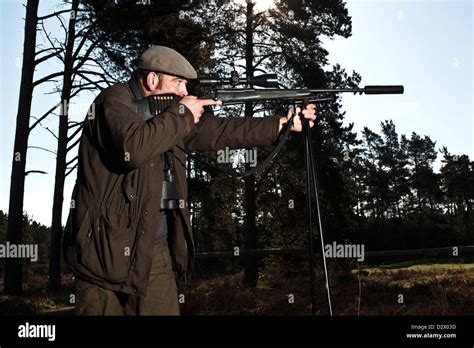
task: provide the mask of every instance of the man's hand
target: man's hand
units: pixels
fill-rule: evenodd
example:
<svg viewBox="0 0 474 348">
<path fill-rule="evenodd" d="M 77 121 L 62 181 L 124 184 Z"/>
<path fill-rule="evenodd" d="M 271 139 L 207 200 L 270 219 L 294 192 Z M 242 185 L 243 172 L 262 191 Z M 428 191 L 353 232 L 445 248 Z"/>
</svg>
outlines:
<svg viewBox="0 0 474 348">
<path fill-rule="evenodd" d="M 304 108 L 302 112 L 305 119 L 309 120 L 309 126 L 312 128 L 314 125 L 317 118 L 316 113 L 316 108 L 314 104 L 308 104 L 305 109 Z M 296 109 L 296 115 L 293 119 L 294 124 L 291 130 L 297 132 L 302 132 L 302 123 L 299 116 L 298 116 L 302 108 L 298 107 Z M 283 127 L 283 125 L 288 122 L 288 121 L 292 115 L 292 111 L 290 110 L 286 117 L 280 117 L 280 123 L 279 132 Z"/>
<path fill-rule="evenodd" d="M 197 97 L 193 96 L 186 96 L 181 99 L 179 103 L 185 105 L 192 113 L 194 117 L 194 123 L 198 123 L 201 117 L 204 112 L 204 106 L 221 105 L 222 103 L 220 100 L 216 101 L 212 99 L 198 99 Z"/>
</svg>

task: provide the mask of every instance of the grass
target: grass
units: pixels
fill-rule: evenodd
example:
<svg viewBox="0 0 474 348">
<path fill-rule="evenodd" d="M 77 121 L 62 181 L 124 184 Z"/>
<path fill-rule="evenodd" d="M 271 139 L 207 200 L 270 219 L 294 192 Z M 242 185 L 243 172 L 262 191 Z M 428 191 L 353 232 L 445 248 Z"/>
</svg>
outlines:
<svg viewBox="0 0 474 348">
<path fill-rule="evenodd" d="M 329 262 L 330 286 L 334 314 L 339 316 L 404 315 L 471 315 L 474 311 L 474 259 L 445 260 L 427 259 L 425 260 L 407 260 L 396 262 L 376 264 L 363 263 L 359 269 L 354 265 Z M 191 282 L 180 285 L 179 293 L 185 294 L 185 301 L 180 311 L 185 315 L 311 315 L 308 272 L 307 265 L 302 261 L 275 260 L 261 269 L 260 275 L 256 288 L 250 289 L 243 286 L 243 272 L 232 273 L 195 274 Z M 31 279 L 25 286 L 22 296 L 0 295 L 0 314 L 73 315 L 73 308 L 70 299 L 73 289 L 71 276 L 64 276 L 63 280 L 64 288 L 58 292 L 47 291 L 47 278 L 38 276 Z M 327 315 L 327 305 L 324 285 L 324 278 L 320 272 L 321 268 L 317 264 L 316 291 L 315 302 L 318 315 Z"/>
<path fill-rule="evenodd" d="M 471 315 L 474 311 L 474 265 L 472 260 L 445 261 L 429 260 L 406 261 L 378 266 L 368 264 L 350 271 L 330 264 L 330 283 L 333 311 L 335 315 L 388 315 Z M 195 281 L 195 285 L 184 289 L 188 293 L 183 311 L 184 315 L 236 315 L 240 314 L 259 315 L 311 315 L 309 289 L 308 270 L 304 267 L 274 272 L 279 267 L 275 267 L 269 272 L 262 271 L 256 288 L 252 290 L 242 287 L 243 273 L 205 278 Z M 318 274 L 316 284 L 316 307 L 319 314 L 327 314 L 327 306 L 323 276 Z M 289 301 L 289 294 L 293 294 L 294 302 Z"/>
<path fill-rule="evenodd" d="M 2 293 L 0 296 L 0 313 L 3 315 L 7 314 L 20 315 L 33 315 L 66 314 L 73 312 L 73 306 L 70 301 L 73 293 L 73 281 L 71 275 L 65 275 L 62 279 L 62 289 L 58 291 L 52 291 L 48 290 L 48 281 L 47 277 L 41 276 L 30 277 L 29 281 L 24 283 L 22 295 L 7 295 L 3 294 L 3 280 L 2 280 L 0 289 Z"/>
<path fill-rule="evenodd" d="M 370 315 L 471 315 L 474 310 L 474 265 L 472 261 L 468 263 L 439 262 L 439 260 L 429 260 L 421 264 L 403 263 L 380 267 L 364 267 L 360 272 L 352 270 L 353 275 L 360 277 L 363 285 L 361 295 L 364 304 L 362 314 Z"/>
<path fill-rule="evenodd" d="M 453 264 L 444 264 L 416 265 L 407 267 L 381 268 L 364 268 L 362 272 L 370 282 L 384 282 L 390 285 L 398 285 L 399 287 L 408 289 L 419 284 L 423 284 L 431 282 L 447 285 L 447 286 L 457 284 L 461 286 L 467 283 L 469 279 L 474 279 L 474 264 Z M 356 275 L 358 271 L 351 271 Z"/>
</svg>

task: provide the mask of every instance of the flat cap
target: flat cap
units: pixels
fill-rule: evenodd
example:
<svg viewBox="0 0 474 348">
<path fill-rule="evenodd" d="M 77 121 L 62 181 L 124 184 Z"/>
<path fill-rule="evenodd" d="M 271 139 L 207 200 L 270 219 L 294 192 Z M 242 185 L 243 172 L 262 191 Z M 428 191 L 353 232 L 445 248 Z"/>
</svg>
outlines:
<svg viewBox="0 0 474 348">
<path fill-rule="evenodd" d="M 193 79 L 197 78 L 197 74 L 195 70 L 186 58 L 176 51 L 170 48 L 163 46 L 152 46 L 142 53 L 139 59 L 138 68 L 145 70 L 148 70 L 160 72 L 171 75 L 178 76 L 188 79 Z"/>
</svg>

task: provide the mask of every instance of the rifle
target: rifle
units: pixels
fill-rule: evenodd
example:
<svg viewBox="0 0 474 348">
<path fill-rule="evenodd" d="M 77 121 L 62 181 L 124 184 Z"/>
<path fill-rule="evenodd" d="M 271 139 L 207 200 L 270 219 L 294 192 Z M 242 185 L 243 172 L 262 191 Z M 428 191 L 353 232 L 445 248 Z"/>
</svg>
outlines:
<svg viewBox="0 0 474 348">
<path fill-rule="evenodd" d="M 277 88 L 278 82 L 276 74 L 265 74 L 254 77 L 246 78 L 239 78 L 234 70 L 229 79 L 224 79 L 212 77 L 206 77 L 198 78 L 199 85 L 211 87 L 211 91 L 202 97 L 204 99 L 210 99 L 221 100 L 223 105 L 227 105 L 248 102 L 254 102 L 274 100 L 284 100 L 296 102 L 319 102 L 333 100 L 335 97 L 325 98 L 317 98 L 318 94 L 351 92 L 355 94 L 403 94 L 405 88 L 401 85 L 372 85 L 361 88 L 321 89 L 281 89 Z M 264 87 L 263 89 L 247 88 L 235 88 L 235 86 L 243 84 Z M 231 88 L 221 88 L 227 85 L 231 86 Z"/>
</svg>

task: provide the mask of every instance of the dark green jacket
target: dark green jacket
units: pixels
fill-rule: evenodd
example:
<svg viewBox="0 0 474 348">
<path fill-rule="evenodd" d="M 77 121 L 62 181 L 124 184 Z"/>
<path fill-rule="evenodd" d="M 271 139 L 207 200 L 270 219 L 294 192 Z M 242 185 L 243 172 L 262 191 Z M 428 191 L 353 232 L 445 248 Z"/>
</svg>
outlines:
<svg viewBox="0 0 474 348">
<path fill-rule="evenodd" d="M 136 112 L 133 95 L 129 84 L 123 83 L 112 86 L 101 92 L 94 102 L 95 108 L 94 116 L 85 119 L 79 151 L 77 180 L 72 196 L 71 207 L 63 242 L 65 259 L 75 275 L 111 290 L 132 293 L 145 294 L 152 261 L 155 233 L 158 226 L 163 176 L 163 153 L 170 150 L 175 171 L 178 197 L 183 202 L 187 202 L 186 155 L 178 146 L 190 150 L 215 150 L 227 147 L 240 148 L 271 145 L 278 139 L 279 117 L 251 118 L 220 118 L 207 113 L 202 116 L 200 122 L 194 125 L 192 112 L 181 104 L 173 106 L 158 116 L 145 121 Z M 194 248 L 188 208 L 183 207 L 174 212 L 175 220 L 168 237 L 175 271 L 181 274 L 188 271 L 193 263 Z M 184 114 L 178 112 L 180 107 Z"/>
</svg>

